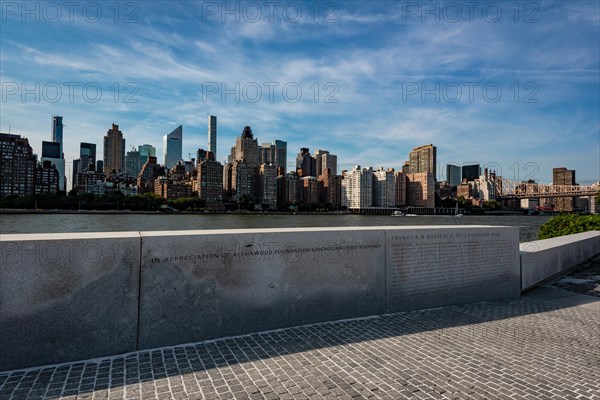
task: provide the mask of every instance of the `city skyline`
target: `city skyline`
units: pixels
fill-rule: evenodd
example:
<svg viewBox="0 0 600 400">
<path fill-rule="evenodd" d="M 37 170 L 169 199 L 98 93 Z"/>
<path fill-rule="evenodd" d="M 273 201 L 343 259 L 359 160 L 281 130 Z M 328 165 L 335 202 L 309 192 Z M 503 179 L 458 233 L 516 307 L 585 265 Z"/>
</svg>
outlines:
<svg viewBox="0 0 600 400">
<path fill-rule="evenodd" d="M 76 8 L 72 23 L 65 9 L 57 22 L 40 6 L 38 22 L 18 10 L 3 10 L 2 73 L 3 94 L 0 130 L 28 137 L 37 154 L 42 140 L 49 140 L 48 119 L 57 114 L 64 117 L 64 151 L 67 162 L 78 158 L 80 141 L 101 144 L 101 137 L 111 122 L 118 123 L 130 144 L 160 146 L 161 137 L 178 125 L 185 125 L 183 156 L 206 147 L 207 117 L 215 114 L 219 119 L 217 158 L 221 163 L 242 127 L 250 123 L 259 138 L 285 140 L 292 155 L 301 147 L 329 149 L 337 154 L 341 171 L 357 164 L 400 168 L 411 149 L 429 142 L 438 146 L 438 167 L 454 162 L 458 165 L 496 163 L 499 176 L 530 177 L 541 182 L 552 182 L 552 168 L 563 166 L 577 171 L 578 184 L 587 185 L 600 179 L 598 20 L 600 14 L 597 2 L 545 2 L 517 3 L 518 11 L 500 2 L 501 17 L 495 18 L 492 8 L 475 10 L 472 20 L 465 8 L 456 22 L 443 2 L 427 2 L 430 12 L 422 14 L 421 3 L 294 3 L 304 7 L 300 20 L 293 23 L 291 2 L 276 8 L 272 22 L 266 9 L 255 22 L 244 3 L 233 3 L 234 16 L 223 12 L 219 3 L 158 1 L 150 3 L 119 3 L 118 19 L 107 2 L 98 21 Z M 292 102 L 295 84 L 303 90 L 302 100 Z M 98 102 L 91 102 L 95 84 L 103 90 Z M 269 82 L 278 84 L 272 103 L 268 97 Z M 66 84 L 79 84 L 71 102 Z M 57 102 L 50 102 L 57 84 L 63 91 Z M 261 99 L 252 103 L 257 86 L 263 91 Z M 80 89 L 87 85 L 91 88 L 85 100 Z M 287 100 L 282 98 L 281 88 L 290 87 Z M 503 95 L 495 103 L 494 93 L 499 87 Z M 218 10 L 206 9 L 207 4 L 215 4 Z M 321 5 L 315 22 L 315 4 Z"/>
<path fill-rule="evenodd" d="M 413 154 L 417 154 L 425 149 L 427 152 L 429 148 L 433 148 L 433 156 L 429 155 L 426 157 L 431 157 L 431 160 L 425 162 L 425 171 L 432 165 L 434 171 L 433 176 L 436 181 L 440 182 L 448 182 L 448 167 L 457 167 L 463 170 L 463 175 L 461 180 L 465 178 L 465 169 L 477 167 L 479 172 L 474 172 L 466 177 L 467 180 L 472 180 L 482 174 L 485 167 L 491 171 L 497 172 L 494 168 L 499 166 L 497 162 L 483 160 L 481 164 L 478 163 L 466 162 L 461 163 L 453 162 L 442 164 L 436 160 L 437 147 L 433 144 L 421 144 L 407 151 L 405 159 L 401 164 L 410 165 Z M 150 146 L 155 151 L 162 153 L 162 160 L 158 159 L 157 161 L 159 165 L 163 165 L 169 169 L 172 165 L 169 167 L 165 159 L 166 150 L 165 143 L 166 138 L 176 134 L 177 138 L 178 146 L 180 146 L 184 143 L 182 131 L 184 126 L 180 125 L 169 133 L 162 136 L 161 143 L 159 146 L 155 146 L 151 143 L 142 145 L 135 145 L 127 144 L 138 151 L 147 151 L 145 146 Z M 343 171 L 352 171 L 357 166 L 363 165 L 368 168 L 378 169 L 376 168 L 385 169 L 391 168 L 397 171 L 403 171 L 403 165 L 392 165 L 370 164 L 361 164 L 356 162 L 347 168 L 342 168 L 336 167 L 334 170 L 334 175 Z M 64 175 L 67 179 L 67 188 L 71 186 L 72 177 L 74 169 L 78 169 L 78 158 L 72 160 L 63 159 L 64 166 L 62 167 L 65 171 Z M 43 155 L 45 150 L 41 150 L 43 146 L 55 145 L 56 145 L 56 152 L 58 152 L 60 142 L 54 142 L 42 141 L 42 146 L 39 147 L 40 152 L 36 151 L 36 146 L 30 139 L 20 134 L 24 138 L 28 139 L 33 150 L 33 154 L 38 156 L 40 160 L 45 159 Z M 207 146 L 197 148 L 196 151 L 187 153 L 187 158 L 181 149 L 177 148 L 177 152 L 181 152 L 180 161 L 189 161 L 194 159 L 199 162 L 198 150 L 211 151 L 206 149 L 210 147 L 207 143 Z M 554 179 L 554 175 L 551 171 L 551 177 L 549 182 L 544 182 L 534 178 L 536 177 L 531 172 L 525 175 L 525 179 L 515 180 L 525 182 L 529 180 L 533 180 L 537 183 L 546 184 L 552 184 Z M 338 157 L 334 155 L 330 155 L 328 150 L 318 149 L 313 150 L 318 156 L 319 152 L 325 152 L 325 157 L 332 156 L 336 165 L 348 165 L 348 162 L 337 163 Z M 122 137 L 124 143 L 127 138 L 126 132 L 122 132 L 119 128 L 119 124 L 113 124 L 112 127 L 109 131 L 109 133 L 116 128 Z M 269 145 L 275 146 L 275 143 L 287 143 L 277 139 L 273 139 L 271 143 L 257 144 L 257 149 Z M 100 154 L 99 160 L 103 160 L 104 145 L 94 146 L 97 149 L 96 154 Z M 231 156 L 225 157 L 221 160 L 215 159 L 215 161 L 222 162 L 223 165 L 236 158 Z M 95 143 L 80 142 L 79 147 L 79 158 L 81 158 L 81 146 L 95 145 Z M 296 164 L 295 162 L 291 161 L 285 164 L 293 169 Z M 313 148 L 299 147 L 300 152 L 307 151 Z M 514 177 L 509 174 L 503 177 L 510 180 L 514 180 Z M 239 133 L 235 139 L 234 146 L 229 149 L 233 151 L 235 144 L 239 139 Z M 62 116 L 56 116 L 52 115 L 52 119 L 53 123 L 56 117 L 60 118 L 62 122 Z M 532 168 L 532 163 L 528 163 L 530 164 L 525 166 L 525 170 Z M 292 156 L 296 154 L 294 149 L 290 149 Z M 574 184 L 586 186 L 586 184 L 581 184 L 578 180 Z M 596 180 L 590 184 L 596 184 L 600 182 L 600 180 Z M 565 168 L 564 166 L 558 167 L 554 166 L 552 170 L 559 168 Z M 210 125 L 210 118 L 217 118 L 211 115 L 208 120 Z M 210 141 L 210 128 L 207 140 Z M 123 164 L 125 161 L 127 157 L 123 156 Z M 125 145 L 123 144 L 121 149 L 125 150 Z M 567 166 L 567 169 L 575 170 L 575 169 Z M 511 169 L 511 173 L 515 173 L 512 167 Z M 250 128 L 247 124 L 244 129 Z M 414 168 L 420 169 L 415 164 Z M 260 140 L 257 136 L 254 140 Z M 314 176 L 321 175 L 315 173 Z M 14 132 L 12 134 L 20 135 Z M 106 141 L 106 135 L 103 140 Z M 283 149 L 285 150 L 287 155 L 287 149 Z M 140 163 L 143 165 L 145 161 Z"/>
</svg>

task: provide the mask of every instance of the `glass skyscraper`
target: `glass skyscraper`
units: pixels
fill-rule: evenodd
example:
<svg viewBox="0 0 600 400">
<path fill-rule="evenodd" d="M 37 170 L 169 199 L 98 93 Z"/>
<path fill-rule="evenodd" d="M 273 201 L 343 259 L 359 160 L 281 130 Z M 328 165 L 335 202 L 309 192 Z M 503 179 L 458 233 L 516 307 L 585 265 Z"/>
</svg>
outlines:
<svg viewBox="0 0 600 400">
<path fill-rule="evenodd" d="M 171 168 L 177 164 L 182 158 L 182 127 L 181 125 L 168 134 L 163 137 L 163 158 L 165 167 Z"/>
<path fill-rule="evenodd" d="M 138 150 L 140 154 L 141 160 L 142 165 L 149 161 L 149 157 L 156 157 L 156 149 L 154 146 L 147 144 L 143 144 L 145 145 L 140 145 L 138 146 Z"/>
</svg>

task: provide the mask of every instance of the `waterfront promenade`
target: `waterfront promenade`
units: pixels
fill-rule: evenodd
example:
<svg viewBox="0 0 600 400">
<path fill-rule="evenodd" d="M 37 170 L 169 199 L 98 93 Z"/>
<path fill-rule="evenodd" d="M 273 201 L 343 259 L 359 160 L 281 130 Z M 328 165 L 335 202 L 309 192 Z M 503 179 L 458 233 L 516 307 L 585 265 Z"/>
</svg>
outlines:
<svg viewBox="0 0 600 400">
<path fill-rule="evenodd" d="M 237 337 L 136 352 L 118 356 L 0 373 L 0 400 L 53 398 L 78 399 L 347 399 L 355 398 L 402 399 L 600 399 L 600 305 L 597 298 L 547 287 L 532 290 L 520 298 L 390 314 L 376 317 L 310 325 Z"/>
</svg>

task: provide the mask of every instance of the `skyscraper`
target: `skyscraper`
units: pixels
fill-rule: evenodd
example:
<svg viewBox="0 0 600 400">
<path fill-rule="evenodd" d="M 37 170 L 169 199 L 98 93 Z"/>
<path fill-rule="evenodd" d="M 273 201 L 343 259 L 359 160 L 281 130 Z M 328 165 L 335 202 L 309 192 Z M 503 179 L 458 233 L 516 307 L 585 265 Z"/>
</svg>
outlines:
<svg viewBox="0 0 600 400">
<path fill-rule="evenodd" d="M 241 135 L 237 137 L 233 157 L 233 161 L 242 161 L 254 167 L 259 167 L 259 151 L 257 139 L 255 139 L 252 130 L 250 126 L 246 126 L 243 130 Z"/>
<path fill-rule="evenodd" d="M 0 197 L 12 195 L 32 195 L 34 192 L 34 182 L 36 166 L 36 159 L 27 138 L 12 134 L 0 133 Z"/>
<path fill-rule="evenodd" d="M 212 152 L 216 160 L 218 159 L 216 151 L 217 151 L 217 116 L 208 115 L 208 151 Z"/>
<path fill-rule="evenodd" d="M 373 207 L 392 207 L 396 205 L 396 181 L 393 168 L 387 170 L 382 167 L 373 173 L 373 186 L 372 190 L 373 194 Z"/>
<path fill-rule="evenodd" d="M 214 154 L 211 152 L 207 152 L 204 158 L 198 164 L 198 168 L 197 179 L 199 183 L 198 188 L 198 194 L 200 198 L 205 200 L 207 208 L 213 209 L 220 208 L 223 198 L 223 165 L 214 159 Z"/>
<path fill-rule="evenodd" d="M 436 167 L 437 159 L 436 152 L 436 147 L 431 144 L 415 147 L 409 154 L 409 167 L 410 173 L 432 173 L 435 180 L 436 174 Z"/>
<path fill-rule="evenodd" d="M 183 129 L 181 125 L 174 130 L 168 134 L 163 137 L 163 158 L 165 167 L 169 169 L 176 165 L 182 158 L 182 141 Z"/>
<path fill-rule="evenodd" d="M 126 153 L 125 158 L 125 170 L 126 174 L 130 177 L 137 178 L 138 175 L 143 165 L 139 151 L 133 150 Z"/>
<path fill-rule="evenodd" d="M 53 166 L 58 170 L 59 176 L 59 190 L 66 191 L 65 172 L 65 161 L 62 157 L 61 146 L 59 142 L 50 142 L 42 141 L 42 156 L 41 160 L 43 164 L 44 161 L 50 161 Z"/>
<path fill-rule="evenodd" d="M 89 167 L 89 165 L 94 165 L 95 169 L 96 161 L 96 144 L 81 142 L 80 145 L 80 166 L 81 172 L 86 171 Z"/>
<path fill-rule="evenodd" d="M 277 209 L 277 166 L 270 164 L 262 164 L 259 170 L 258 183 L 257 204 L 261 205 L 264 208 L 273 209 Z"/>
<path fill-rule="evenodd" d="M 42 157 L 45 158 L 52 158 L 59 159 L 61 154 L 60 149 L 60 145 L 58 142 L 50 141 L 42 141 Z"/>
<path fill-rule="evenodd" d="M 117 125 L 113 123 L 112 128 L 107 131 L 107 135 L 104 138 L 103 161 L 103 171 L 105 175 L 109 176 L 113 170 L 118 173 L 120 171 L 124 171 L 125 163 L 125 140 L 122 133 Z"/>
<path fill-rule="evenodd" d="M 273 164 L 282 169 L 283 173 L 285 174 L 287 167 L 287 142 L 280 140 L 272 140 L 272 146 L 274 149 L 274 157 L 272 161 Z"/>
<path fill-rule="evenodd" d="M 273 165 L 281 170 L 283 175 L 285 173 L 287 161 L 287 142 L 279 140 L 274 140 L 270 143 L 263 143 L 259 150 L 259 163 L 262 164 L 264 163 Z"/>
<path fill-rule="evenodd" d="M 312 157 L 310 153 L 309 148 L 301 148 L 296 158 L 296 171 L 300 177 L 308 176 L 316 176 L 316 159 Z"/>
<path fill-rule="evenodd" d="M 315 174 L 317 177 L 324 174 L 329 169 L 332 175 L 337 175 L 337 156 L 329 153 L 329 151 L 321 150 L 316 150 L 313 156 L 316 161 L 316 167 Z"/>
<path fill-rule="evenodd" d="M 467 182 L 473 181 L 479 178 L 480 174 L 480 165 L 478 164 L 474 164 L 472 165 L 463 165 L 462 168 L 462 180 L 467 180 Z"/>
<path fill-rule="evenodd" d="M 58 171 L 55 167 L 50 161 L 46 160 L 38 164 L 36 168 L 34 181 L 35 183 L 35 194 L 45 193 L 49 193 L 56 194 L 59 189 L 59 175 Z"/>
<path fill-rule="evenodd" d="M 145 145 L 140 145 L 138 146 L 138 150 L 140 154 L 141 160 L 142 165 L 149 161 L 149 157 L 156 157 L 156 148 L 153 146 L 149 144 L 143 144 Z"/>
<path fill-rule="evenodd" d="M 407 195 L 406 191 L 407 187 L 406 175 L 403 171 L 399 171 L 394 173 L 395 181 L 396 192 L 395 199 L 395 206 L 401 207 L 406 205 Z"/>
<path fill-rule="evenodd" d="M 461 167 L 456 165 L 448 164 L 446 166 L 446 180 L 449 186 L 458 186 L 461 182 Z"/>
<path fill-rule="evenodd" d="M 344 176 L 341 183 L 341 197 L 342 205 L 347 207 L 350 209 L 358 209 L 372 207 L 372 203 L 373 197 L 372 193 L 373 185 L 373 170 L 371 167 L 362 169 L 360 166 L 355 166 L 352 170 L 348 171 Z"/>
<path fill-rule="evenodd" d="M 201 148 L 200 147 L 197 151 L 196 156 L 196 160 L 197 164 L 199 164 L 203 161 L 207 159 L 207 151 Z M 214 153 L 213 156 L 214 158 Z"/>
<path fill-rule="evenodd" d="M 60 144 L 60 156 L 57 158 L 63 158 L 63 127 L 62 116 L 52 116 L 52 141 Z"/>
</svg>

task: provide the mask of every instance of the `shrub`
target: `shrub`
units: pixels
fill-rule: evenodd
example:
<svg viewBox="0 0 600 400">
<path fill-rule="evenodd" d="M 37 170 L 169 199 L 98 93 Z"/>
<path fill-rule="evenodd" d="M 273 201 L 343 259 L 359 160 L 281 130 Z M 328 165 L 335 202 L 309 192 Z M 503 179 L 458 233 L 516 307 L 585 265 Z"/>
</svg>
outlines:
<svg viewBox="0 0 600 400">
<path fill-rule="evenodd" d="M 538 238 L 540 239 L 544 239 L 595 230 L 600 230 L 600 215 L 588 215 L 566 214 L 561 214 L 551 218 L 541 227 Z"/>
</svg>

